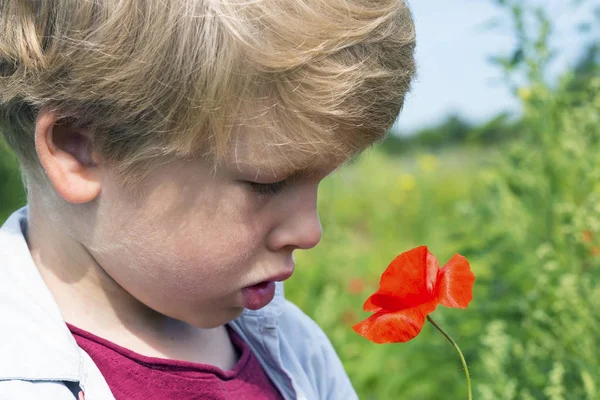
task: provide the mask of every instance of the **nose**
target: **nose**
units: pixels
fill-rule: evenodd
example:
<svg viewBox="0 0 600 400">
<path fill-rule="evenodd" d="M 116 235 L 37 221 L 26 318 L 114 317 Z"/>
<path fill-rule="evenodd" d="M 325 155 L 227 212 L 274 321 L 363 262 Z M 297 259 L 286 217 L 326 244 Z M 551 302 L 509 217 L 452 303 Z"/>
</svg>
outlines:
<svg viewBox="0 0 600 400">
<path fill-rule="evenodd" d="M 322 228 L 318 214 L 317 205 L 317 191 L 315 187 L 310 193 L 304 193 L 286 201 L 282 205 L 280 212 L 282 216 L 281 221 L 270 233 L 267 245 L 272 251 L 276 251 L 286 247 L 294 249 L 309 249 L 314 247 L 320 242 L 322 235 Z"/>
</svg>

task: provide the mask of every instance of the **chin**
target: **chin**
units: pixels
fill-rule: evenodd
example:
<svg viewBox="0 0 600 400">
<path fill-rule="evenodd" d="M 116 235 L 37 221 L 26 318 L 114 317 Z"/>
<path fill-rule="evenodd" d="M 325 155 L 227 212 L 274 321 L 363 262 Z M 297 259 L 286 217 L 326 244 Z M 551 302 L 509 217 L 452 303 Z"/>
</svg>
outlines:
<svg viewBox="0 0 600 400">
<path fill-rule="evenodd" d="M 212 329 L 220 327 L 226 324 L 239 317 L 243 313 L 244 309 L 243 307 L 229 307 L 231 308 L 217 310 L 218 312 L 207 315 L 201 316 L 197 316 L 194 318 L 186 319 L 188 323 L 202 329 Z"/>
</svg>

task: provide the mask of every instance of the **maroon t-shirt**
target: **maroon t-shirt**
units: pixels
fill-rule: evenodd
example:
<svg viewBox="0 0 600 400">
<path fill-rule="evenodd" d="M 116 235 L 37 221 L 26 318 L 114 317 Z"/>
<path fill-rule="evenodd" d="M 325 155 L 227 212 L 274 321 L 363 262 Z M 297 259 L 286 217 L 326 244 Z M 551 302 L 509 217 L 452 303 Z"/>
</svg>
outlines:
<svg viewBox="0 0 600 400">
<path fill-rule="evenodd" d="M 213 400 L 237 399 L 260 400 L 282 400 L 282 396 L 269 379 L 249 347 L 233 330 L 227 327 L 230 337 L 240 356 L 238 361 L 232 370 L 224 371 L 215 366 L 143 356 L 71 325 L 67 324 L 78 345 L 87 352 L 102 373 L 116 400 L 163 400 L 167 399 L 188 400 L 202 399 Z"/>
</svg>

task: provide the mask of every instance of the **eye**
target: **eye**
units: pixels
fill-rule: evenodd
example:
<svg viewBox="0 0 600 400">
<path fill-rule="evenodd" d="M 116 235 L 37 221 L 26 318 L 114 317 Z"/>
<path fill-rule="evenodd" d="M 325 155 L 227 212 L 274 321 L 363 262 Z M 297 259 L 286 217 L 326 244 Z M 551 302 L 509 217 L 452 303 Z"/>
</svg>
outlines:
<svg viewBox="0 0 600 400">
<path fill-rule="evenodd" d="M 288 180 L 282 180 L 282 181 L 266 184 L 255 182 L 247 182 L 251 187 L 254 192 L 260 196 L 275 196 L 281 193 L 288 184 Z"/>
</svg>

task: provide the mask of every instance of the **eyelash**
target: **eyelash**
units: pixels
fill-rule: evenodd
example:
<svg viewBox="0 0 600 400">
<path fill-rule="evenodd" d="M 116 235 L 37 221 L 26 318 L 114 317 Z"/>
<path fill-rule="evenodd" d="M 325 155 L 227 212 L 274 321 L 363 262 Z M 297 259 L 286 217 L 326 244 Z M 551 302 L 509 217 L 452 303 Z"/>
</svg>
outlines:
<svg viewBox="0 0 600 400">
<path fill-rule="evenodd" d="M 265 184 L 254 182 L 248 182 L 254 192 L 260 196 L 270 197 L 275 196 L 281 193 L 288 184 L 287 180 L 281 181 L 269 184 Z"/>
</svg>

